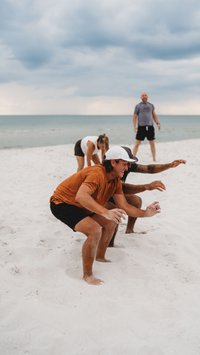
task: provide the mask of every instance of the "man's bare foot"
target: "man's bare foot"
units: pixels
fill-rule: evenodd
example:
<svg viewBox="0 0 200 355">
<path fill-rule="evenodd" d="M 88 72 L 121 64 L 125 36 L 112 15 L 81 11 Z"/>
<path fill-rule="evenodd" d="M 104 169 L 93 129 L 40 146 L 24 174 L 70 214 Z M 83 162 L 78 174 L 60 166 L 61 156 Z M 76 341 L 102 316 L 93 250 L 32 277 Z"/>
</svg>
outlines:
<svg viewBox="0 0 200 355">
<path fill-rule="evenodd" d="M 111 260 L 104 258 L 98 258 L 97 256 L 96 261 L 103 262 L 111 262 Z"/>
<path fill-rule="evenodd" d="M 134 234 L 132 233 L 137 234 L 146 234 L 147 232 L 146 231 L 136 232 L 132 230 L 127 230 L 126 229 L 125 234 Z"/>
<path fill-rule="evenodd" d="M 104 283 L 104 281 L 100 279 L 98 279 L 91 275 L 92 276 L 83 276 L 83 278 L 88 284 L 95 285 L 102 285 L 100 284 Z"/>
<path fill-rule="evenodd" d="M 134 233 L 133 229 L 126 229 L 125 234 L 130 234 Z"/>
</svg>

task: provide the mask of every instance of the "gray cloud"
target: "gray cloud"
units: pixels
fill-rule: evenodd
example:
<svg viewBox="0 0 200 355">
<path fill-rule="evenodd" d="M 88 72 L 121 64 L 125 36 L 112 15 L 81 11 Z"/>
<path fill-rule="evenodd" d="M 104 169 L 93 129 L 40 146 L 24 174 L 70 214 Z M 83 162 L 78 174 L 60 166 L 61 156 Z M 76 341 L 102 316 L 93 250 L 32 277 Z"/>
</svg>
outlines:
<svg viewBox="0 0 200 355">
<path fill-rule="evenodd" d="M 0 65 L 1 72 L 0 83 L 9 82 L 18 82 L 24 85 L 30 85 L 64 87 L 76 87 L 75 94 L 81 96 L 130 96 L 150 87 L 152 91 L 161 95 L 174 93 L 191 96 L 197 93 L 200 82 L 199 73 L 200 44 L 199 40 L 200 30 L 200 4 L 198 0 L 177 0 L 165 2 L 161 0 L 117 0 L 103 1 L 90 0 L 86 2 L 75 0 L 72 4 L 63 0 L 58 1 L 52 0 L 34 1 L 27 0 L 10 2 L 2 0 L 0 16 L 0 49 L 3 54 Z"/>
</svg>

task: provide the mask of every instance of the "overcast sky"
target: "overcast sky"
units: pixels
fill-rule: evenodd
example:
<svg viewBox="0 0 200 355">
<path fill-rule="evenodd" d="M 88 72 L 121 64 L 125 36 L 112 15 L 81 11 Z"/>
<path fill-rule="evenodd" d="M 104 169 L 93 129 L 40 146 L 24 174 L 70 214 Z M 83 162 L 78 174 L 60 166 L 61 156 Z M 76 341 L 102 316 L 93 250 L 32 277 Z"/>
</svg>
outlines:
<svg viewBox="0 0 200 355">
<path fill-rule="evenodd" d="M 140 91 L 147 91 L 149 95 L 149 101 L 153 103 L 158 114 L 200 114 L 200 0 L 70 0 L 0 0 L 0 114 L 132 114 L 134 107 L 140 100 Z"/>
</svg>

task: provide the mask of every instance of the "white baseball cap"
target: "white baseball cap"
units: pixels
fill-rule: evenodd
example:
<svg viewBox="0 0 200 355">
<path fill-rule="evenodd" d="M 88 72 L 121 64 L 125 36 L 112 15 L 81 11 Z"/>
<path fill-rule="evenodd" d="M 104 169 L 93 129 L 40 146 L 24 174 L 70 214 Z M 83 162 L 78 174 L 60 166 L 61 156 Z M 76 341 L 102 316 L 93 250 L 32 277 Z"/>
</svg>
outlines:
<svg viewBox="0 0 200 355">
<path fill-rule="evenodd" d="M 113 146 L 106 152 L 105 156 L 105 160 L 122 160 L 133 163 L 133 162 L 137 161 L 135 159 L 131 159 L 128 154 L 126 150 L 123 148 L 119 146 Z"/>
</svg>

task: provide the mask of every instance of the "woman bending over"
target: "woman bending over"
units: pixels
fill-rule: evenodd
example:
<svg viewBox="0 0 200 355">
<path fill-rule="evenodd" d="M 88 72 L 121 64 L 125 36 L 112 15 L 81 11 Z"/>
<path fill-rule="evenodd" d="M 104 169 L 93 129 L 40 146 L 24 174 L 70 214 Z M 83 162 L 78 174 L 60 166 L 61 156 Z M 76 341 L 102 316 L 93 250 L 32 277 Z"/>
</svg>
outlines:
<svg viewBox="0 0 200 355">
<path fill-rule="evenodd" d="M 78 166 L 77 171 L 83 169 L 84 165 L 85 156 L 86 156 L 86 160 L 87 166 L 91 166 L 93 161 L 94 164 L 100 164 L 101 162 L 99 158 L 98 152 L 102 151 L 101 152 L 101 160 L 103 160 L 106 152 L 109 148 L 109 138 L 105 135 L 107 134 L 102 134 L 98 136 L 89 136 L 85 137 L 82 139 L 77 141 L 74 148 L 74 154 L 77 160 L 77 162 Z"/>
</svg>

